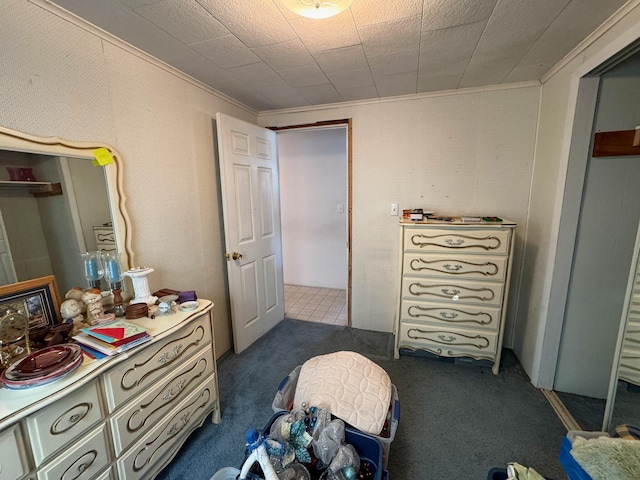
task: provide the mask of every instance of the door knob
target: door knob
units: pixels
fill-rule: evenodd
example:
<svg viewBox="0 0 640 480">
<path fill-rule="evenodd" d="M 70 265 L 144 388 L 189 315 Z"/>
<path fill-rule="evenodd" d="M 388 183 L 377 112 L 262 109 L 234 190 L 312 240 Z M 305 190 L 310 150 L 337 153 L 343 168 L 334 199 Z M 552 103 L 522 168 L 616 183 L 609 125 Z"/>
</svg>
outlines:
<svg viewBox="0 0 640 480">
<path fill-rule="evenodd" d="M 233 260 L 238 260 L 243 258 L 242 254 L 237 252 L 230 253 L 232 254 L 226 253 L 225 255 L 228 261 L 232 259 Z"/>
</svg>

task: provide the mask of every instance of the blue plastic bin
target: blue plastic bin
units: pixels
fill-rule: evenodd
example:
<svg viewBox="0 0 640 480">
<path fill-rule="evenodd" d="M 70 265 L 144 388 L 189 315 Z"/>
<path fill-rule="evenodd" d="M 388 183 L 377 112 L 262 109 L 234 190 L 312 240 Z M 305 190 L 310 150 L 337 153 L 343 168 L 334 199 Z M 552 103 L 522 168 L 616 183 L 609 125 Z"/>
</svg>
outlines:
<svg viewBox="0 0 640 480">
<path fill-rule="evenodd" d="M 360 457 L 361 461 L 365 461 L 369 463 L 373 476 L 373 480 L 389 480 L 388 472 L 384 471 L 382 467 L 383 455 L 383 447 L 381 443 L 375 436 L 367 434 L 355 429 L 345 427 L 345 443 L 353 445 Z M 274 414 L 262 430 L 262 434 L 266 436 L 269 434 L 271 427 L 277 418 L 288 413 L 287 411 L 281 411 Z"/>
<path fill-rule="evenodd" d="M 572 456 L 571 451 L 574 439 L 578 436 L 586 438 L 595 438 L 601 436 L 608 436 L 607 432 L 590 432 L 573 430 L 568 432 L 561 444 L 559 459 L 566 473 L 569 480 L 592 480 L 592 477 L 590 477 Z"/>
<path fill-rule="evenodd" d="M 283 378 L 274 397 L 272 404 L 272 409 L 274 413 L 283 412 L 288 412 L 293 405 L 296 387 L 302 365 L 298 365 L 290 374 Z M 381 436 L 373 435 L 383 444 L 383 456 L 382 469 L 387 469 L 390 447 L 395 437 L 400 417 L 400 403 L 396 387 L 392 383 L 392 395 L 390 409 L 388 419 L 388 436 Z"/>
</svg>

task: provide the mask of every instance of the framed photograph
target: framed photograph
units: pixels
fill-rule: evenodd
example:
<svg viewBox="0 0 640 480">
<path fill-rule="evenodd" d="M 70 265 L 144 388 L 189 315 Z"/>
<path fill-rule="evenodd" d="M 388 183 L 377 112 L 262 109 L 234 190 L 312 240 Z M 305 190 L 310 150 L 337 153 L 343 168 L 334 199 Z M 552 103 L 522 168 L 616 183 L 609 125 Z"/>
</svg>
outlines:
<svg viewBox="0 0 640 480">
<path fill-rule="evenodd" d="M 44 325 L 52 326 L 60 322 L 60 299 L 54 275 L 39 278 L 16 283 L 0 287 L 0 318 L 10 312 L 16 312 L 26 316 L 29 320 L 29 329 Z"/>
</svg>

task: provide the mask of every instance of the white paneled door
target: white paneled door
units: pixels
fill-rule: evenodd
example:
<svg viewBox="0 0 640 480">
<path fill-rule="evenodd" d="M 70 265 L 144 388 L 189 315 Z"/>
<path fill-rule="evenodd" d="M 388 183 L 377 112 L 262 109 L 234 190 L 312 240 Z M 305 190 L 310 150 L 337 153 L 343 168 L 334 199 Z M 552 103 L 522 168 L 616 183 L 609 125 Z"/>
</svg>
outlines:
<svg viewBox="0 0 640 480">
<path fill-rule="evenodd" d="M 284 318 L 284 300 L 278 167 L 276 136 L 274 132 L 217 112 L 218 157 L 220 172 L 228 277 L 235 353 L 240 353 Z"/>
</svg>

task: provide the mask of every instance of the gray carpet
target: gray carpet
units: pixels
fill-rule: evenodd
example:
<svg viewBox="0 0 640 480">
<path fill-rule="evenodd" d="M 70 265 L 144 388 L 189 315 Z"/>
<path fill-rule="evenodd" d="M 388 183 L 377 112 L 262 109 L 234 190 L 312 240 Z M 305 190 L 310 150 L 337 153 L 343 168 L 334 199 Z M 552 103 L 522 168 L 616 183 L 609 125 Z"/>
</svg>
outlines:
<svg viewBox="0 0 640 480">
<path fill-rule="evenodd" d="M 447 362 L 421 356 L 404 355 L 398 360 L 393 359 L 393 335 L 286 319 L 240 355 L 227 353 L 218 362 L 219 385 L 222 420 L 218 425 L 207 422 L 190 437 L 176 457 L 158 477 L 162 480 L 208 480 L 218 470 L 226 466 L 240 468 L 244 460 L 244 431 L 251 426 L 262 428 L 273 415 L 271 404 L 281 380 L 298 365 L 314 356 L 342 350 L 352 350 L 364 355 L 384 368 L 397 388 L 401 407 L 401 416 L 395 438 L 391 444 L 388 467 L 389 477 L 394 480 L 484 480 L 492 467 L 505 467 L 511 460 L 535 468 L 541 475 L 558 480 L 567 478 L 558 460 L 561 442 L 566 431 L 543 395 L 531 385 L 528 378 L 510 350 L 506 350 L 500 373 L 493 376 L 490 367 L 466 362 Z"/>
</svg>

